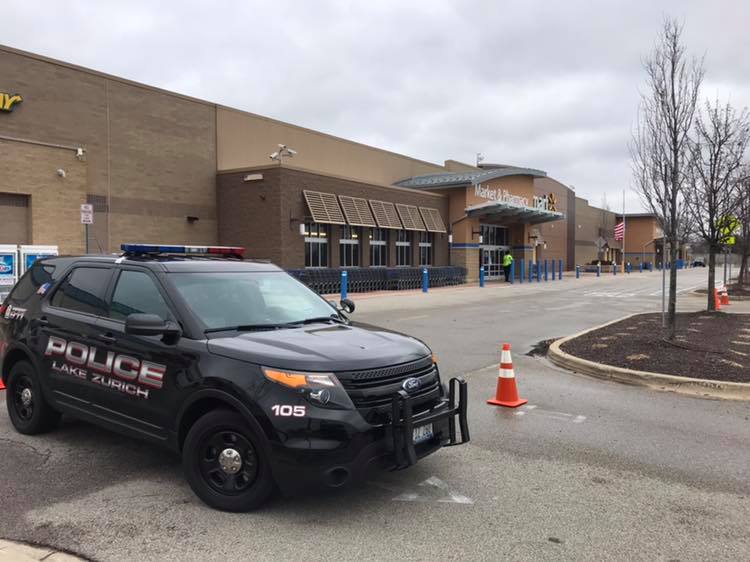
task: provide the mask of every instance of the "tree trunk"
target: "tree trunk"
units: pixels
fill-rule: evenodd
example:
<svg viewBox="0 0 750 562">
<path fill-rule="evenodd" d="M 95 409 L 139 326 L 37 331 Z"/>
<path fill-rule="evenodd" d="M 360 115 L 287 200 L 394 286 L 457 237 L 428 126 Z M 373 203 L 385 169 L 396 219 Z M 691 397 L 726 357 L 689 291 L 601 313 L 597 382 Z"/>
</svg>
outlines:
<svg viewBox="0 0 750 562">
<path fill-rule="evenodd" d="M 744 288 L 744 283 L 748 274 L 748 253 L 743 249 L 739 274 L 737 284 L 737 286 L 740 290 Z"/>
<path fill-rule="evenodd" d="M 707 288 L 708 294 L 707 307 L 707 311 L 711 312 L 715 311 L 715 299 L 714 295 L 715 279 L 715 271 L 716 253 L 712 244 L 709 247 L 708 274 L 708 281 Z"/>
<path fill-rule="evenodd" d="M 677 257 L 678 245 L 676 241 L 670 244 L 670 267 L 669 290 L 669 297 L 667 321 L 668 329 L 668 340 L 674 340 L 676 333 L 676 316 L 677 268 L 676 259 Z"/>
</svg>

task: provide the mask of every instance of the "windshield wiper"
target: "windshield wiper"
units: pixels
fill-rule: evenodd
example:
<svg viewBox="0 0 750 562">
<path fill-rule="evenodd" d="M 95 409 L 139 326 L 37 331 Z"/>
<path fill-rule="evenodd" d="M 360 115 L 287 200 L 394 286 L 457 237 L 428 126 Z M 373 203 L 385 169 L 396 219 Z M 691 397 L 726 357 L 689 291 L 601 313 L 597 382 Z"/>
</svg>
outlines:
<svg viewBox="0 0 750 562">
<path fill-rule="evenodd" d="M 304 325 L 321 322 L 325 322 L 332 321 L 339 324 L 347 324 L 347 321 L 336 315 L 332 315 L 330 316 L 325 316 L 308 318 L 303 320 L 294 322 L 291 322 L 287 325 Z"/>
<path fill-rule="evenodd" d="M 204 333 L 208 333 L 226 331 L 259 331 L 274 330 L 286 328 L 290 325 L 287 324 L 254 324 L 250 325 L 246 325 L 230 326 L 218 328 L 212 328 L 204 330 Z"/>
</svg>

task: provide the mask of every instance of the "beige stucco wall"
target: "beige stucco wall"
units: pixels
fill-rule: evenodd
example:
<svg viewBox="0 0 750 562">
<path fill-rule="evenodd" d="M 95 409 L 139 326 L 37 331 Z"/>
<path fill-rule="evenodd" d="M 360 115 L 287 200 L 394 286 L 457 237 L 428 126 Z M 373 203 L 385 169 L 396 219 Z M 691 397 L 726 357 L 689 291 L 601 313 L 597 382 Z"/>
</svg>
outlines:
<svg viewBox="0 0 750 562">
<path fill-rule="evenodd" d="M 217 110 L 217 165 L 219 171 L 235 170 L 259 166 L 266 166 L 273 161 L 268 156 L 277 149 L 277 144 L 284 144 L 298 152 L 290 162 L 296 167 L 322 174 L 342 177 L 368 183 L 390 185 L 397 181 L 417 175 L 446 171 L 442 166 L 422 161 L 301 127 L 233 109 L 219 106 Z"/>
</svg>

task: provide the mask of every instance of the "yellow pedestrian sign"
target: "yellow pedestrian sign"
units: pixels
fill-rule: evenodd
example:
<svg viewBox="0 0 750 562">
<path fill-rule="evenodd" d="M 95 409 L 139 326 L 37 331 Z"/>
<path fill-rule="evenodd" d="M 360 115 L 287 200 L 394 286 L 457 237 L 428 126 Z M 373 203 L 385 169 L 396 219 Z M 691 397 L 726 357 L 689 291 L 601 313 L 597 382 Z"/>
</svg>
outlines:
<svg viewBox="0 0 750 562">
<path fill-rule="evenodd" d="M 736 245 L 736 238 L 735 236 L 738 232 L 741 226 L 739 220 L 735 217 L 730 215 L 722 217 L 717 224 L 721 236 L 720 243 L 729 246 Z"/>
</svg>

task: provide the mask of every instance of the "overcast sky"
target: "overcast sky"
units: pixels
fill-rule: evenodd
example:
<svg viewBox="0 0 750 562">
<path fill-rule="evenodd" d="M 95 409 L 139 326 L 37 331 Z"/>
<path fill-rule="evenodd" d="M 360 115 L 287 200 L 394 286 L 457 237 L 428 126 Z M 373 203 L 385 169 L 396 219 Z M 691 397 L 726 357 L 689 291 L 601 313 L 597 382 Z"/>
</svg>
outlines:
<svg viewBox="0 0 750 562">
<path fill-rule="evenodd" d="M 0 43 L 311 128 L 437 163 L 450 158 L 473 163 L 479 151 L 488 161 L 541 168 L 598 206 L 604 193 L 613 209 L 620 210 L 623 190 L 632 184 L 627 146 L 644 77 L 640 61 L 650 51 L 665 14 L 685 22 L 685 41 L 690 52 L 706 58 L 705 96 L 728 98 L 739 107 L 750 105 L 750 8 L 746 0 L 674 1 L 439 1 L 237 1 L 39 1 L 4 2 L 0 24 Z M 640 209 L 636 194 L 628 192 L 628 212 Z"/>
</svg>

